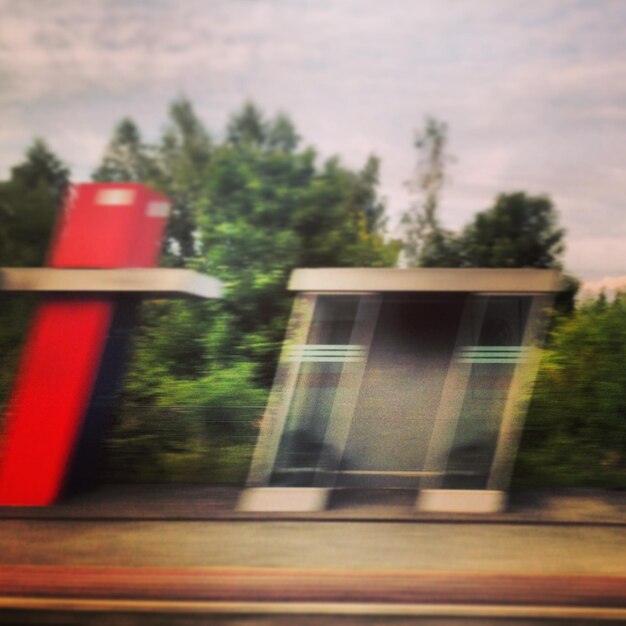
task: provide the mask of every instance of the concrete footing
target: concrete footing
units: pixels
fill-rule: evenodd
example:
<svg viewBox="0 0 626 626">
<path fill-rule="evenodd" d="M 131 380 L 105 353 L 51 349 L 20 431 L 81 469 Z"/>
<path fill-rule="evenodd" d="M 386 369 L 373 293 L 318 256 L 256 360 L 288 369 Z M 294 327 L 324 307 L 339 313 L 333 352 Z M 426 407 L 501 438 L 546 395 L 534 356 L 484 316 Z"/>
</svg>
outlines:
<svg viewBox="0 0 626 626">
<path fill-rule="evenodd" d="M 502 512 L 506 505 L 506 494 L 502 491 L 489 490 L 425 489 L 419 491 L 416 504 L 416 508 L 421 512 L 475 513 L 495 513 Z"/>
<path fill-rule="evenodd" d="M 259 488 L 247 488 L 241 495 L 237 507 L 237 511 L 262 512 L 305 512 L 322 511 L 326 509 L 331 490 L 323 488 L 274 487 L 263 487 Z"/>
</svg>

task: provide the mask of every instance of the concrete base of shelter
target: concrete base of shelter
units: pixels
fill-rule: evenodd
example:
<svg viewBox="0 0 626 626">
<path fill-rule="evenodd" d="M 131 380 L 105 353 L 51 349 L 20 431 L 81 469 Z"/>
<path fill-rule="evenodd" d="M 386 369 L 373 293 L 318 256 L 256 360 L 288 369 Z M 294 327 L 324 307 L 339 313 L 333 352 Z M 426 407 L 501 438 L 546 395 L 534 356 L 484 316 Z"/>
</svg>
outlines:
<svg viewBox="0 0 626 626">
<path fill-rule="evenodd" d="M 458 513 L 496 513 L 504 511 L 506 504 L 506 493 L 502 491 L 490 490 L 430 489 L 419 490 L 416 507 L 421 512 Z"/>
<path fill-rule="evenodd" d="M 241 495 L 237 507 L 237 511 L 260 512 L 309 512 L 326 510 L 331 490 L 326 488 L 274 487 L 247 488 Z"/>
</svg>

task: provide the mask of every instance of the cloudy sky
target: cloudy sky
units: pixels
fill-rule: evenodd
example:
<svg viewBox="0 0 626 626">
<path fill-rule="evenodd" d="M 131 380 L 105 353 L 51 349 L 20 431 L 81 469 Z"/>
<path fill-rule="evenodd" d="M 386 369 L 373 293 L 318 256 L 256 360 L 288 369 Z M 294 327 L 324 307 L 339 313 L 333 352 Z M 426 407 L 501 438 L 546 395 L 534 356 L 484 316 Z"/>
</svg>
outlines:
<svg viewBox="0 0 626 626">
<path fill-rule="evenodd" d="M 0 175 L 4 177 L 35 136 L 42 136 L 71 167 L 76 181 L 85 180 L 99 161 L 115 123 L 124 116 L 135 118 L 147 139 L 155 139 L 164 123 L 168 104 L 180 94 L 189 97 L 210 130 L 219 134 L 229 115 L 247 99 L 254 99 L 269 115 L 282 110 L 293 118 L 306 143 L 314 144 L 323 155 L 339 154 L 350 166 L 360 166 L 372 151 L 382 158 L 382 191 L 393 219 L 410 201 L 404 185 L 414 166 L 413 135 L 429 114 L 449 123 L 451 153 L 456 157 L 440 210 L 443 223 L 452 229 L 464 225 L 476 211 L 487 207 L 498 192 L 522 190 L 552 196 L 568 233 L 567 269 L 588 280 L 626 274 L 626 3 L 622 0 L 444 0 L 437 2 L 407 0 L 0 0 Z"/>
</svg>

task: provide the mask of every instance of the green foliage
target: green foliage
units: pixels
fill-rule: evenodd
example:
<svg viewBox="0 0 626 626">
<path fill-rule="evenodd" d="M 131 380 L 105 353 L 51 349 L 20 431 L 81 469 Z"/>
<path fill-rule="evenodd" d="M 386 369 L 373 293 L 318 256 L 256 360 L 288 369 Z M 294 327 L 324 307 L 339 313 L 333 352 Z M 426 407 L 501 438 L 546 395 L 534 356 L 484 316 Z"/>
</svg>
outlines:
<svg viewBox="0 0 626 626">
<path fill-rule="evenodd" d="M 109 143 L 101 164 L 94 172 L 92 176 L 93 180 L 100 182 L 143 182 L 150 181 L 155 175 L 155 163 L 150 154 L 150 148 L 143 143 L 139 129 L 131 119 L 125 117 L 116 127 L 112 138 Z"/>
<path fill-rule="evenodd" d="M 435 232 L 425 242 L 421 260 L 423 266 L 432 267 L 559 268 L 564 247 L 563 243 L 564 231 L 558 227 L 558 217 L 550 199 L 543 196 L 530 196 L 522 192 L 500 194 L 492 207 L 476 214 L 472 222 L 459 234 L 443 231 Z"/>
<path fill-rule="evenodd" d="M 204 182 L 210 167 L 213 147 L 211 138 L 189 101 L 183 98 L 173 102 L 169 110 L 169 122 L 155 151 L 158 156 L 158 174 L 153 184 L 172 200 L 172 215 L 168 225 L 166 248 L 166 259 L 169 264 L 181 266 L 196 255 L 197 207 L 203 196 Z"/>
<path fill-rule="evenodd" d="M 25 162 L 12 168 L 10 179 L 0 182 L 0 267 L 33 267 L 42 266 L 51 235 L 52 226 L 69 183 L 69 171 L 57 156 L 51 151 L 43 140 L 38 139 L 27 149 Z M 8 295 L 2 297 L 0 304 L 0 407 L 5 400 L 16 368 L 21 347 L 34 304 L 33 299 Z"/>
<path fill-rule="evenodd" d="M 118 421 L 108 442 L 108 480 L 133 481 L 235 482 L 243 480 L 267 392 L 253 381 L 253 363 L 237 361 L 230 365 L 218 362 L 213 358 L 211 337 L 206 336 L 209 328 L 224 342 L 225 334 L 218 331 L 228 328 L 218 303 L 207 303 L 199 301 L 160 301 L 144 304 L 141 331 L 135 341 L 133 358 L 127 374 Z"/>
<path fill-rule="evenodd" d="M 227 143 L 233 146 L 238 147 L 250 146 L 261 148 L 265 144 L 267 136 L 267 124 L 264 120 L 261 112 L 253 102 L 247 102 L 242 109 L 242 110 L 232 116 L 228 124 L 227 133 Z"/>
<path fill-rule="evenodd" d="M 193 266 L 226 282 L 228 297 L 224 308 L 232 318 L 229 343 L 223 346 L 222 357 L 237 356 L 260 363 L 259 380 L 265 387 L 270 383 L 278 348 L 283 335 L 291 301 L 285 291 L 288 275 L 294 267 L 369 265 L 391 265 L 395 261 L 396 249 L 383 241 L 382 233 L 384 208 L 376 196 L 378 162 L 372 157 L 361 171 L 354 172 L 342 166 L 337 159 L 328 160 L 318 172 L 315 165 L 315 153 L 310 149 L 295 153 L 274 149 L 263 129 L 274 129 L 276 122 L 263 123 L 257 111 L 254 125 L 249 121 L 254 110 L 247 105 L 242 114 L 233 117 L 229 125 L 229 136 L 249 138 L 235 143 L 231 139 L 215 149 L 210 170 L 207 174 L 205 196 L 199 212 L 199 238 L 201 253 Z"/>
<path fill-rule="evenodd" d="M 21 351 L 28 327 L 28 323 L 32 316 L 35 307 L 35 303 L 32 298 L 18 297 L 11 295 L 1 295 L 0 300 L 0 428 L 2 420 L 3 407 L 8 398 L 18 364 Z"/>
<path fill-rule="evenodd" d="M 66 166 L 54 155 L 43 141 L 38 138 L 26 152 L 26 160 L 12 169 L 10 180 L 0 182 L 0 265 L 5 266 L 23 267 L 27 266 L 34 267 L 42 265 L 49 242 L 53 223 L 69 183 L 69 172 Z"/>
<path fill-rule="evenodd" d="M 609 304 L 602 294 L 597 300 L 581 305 L 573 315 L 561 318 L 553 329 L 540 369 L 528 415 L 517 466 L 515 479 L 518 484 L 557 486 L 603 486 L 626 488 L 626 367 L 626 296 L 622 294 Z"/>
<path fill-rule="evenodd" d="M 465 266 L 464 261 L 465 243 L 461 237 L 450 231 L 444 229 L 440 229 L 426 237 L 422 245 L 419 260 L 420 267 L 461 267 Z"/>
<path fill-rule="evenodd" d="M 549 198 L 541 196 L 535 197 L 520 192 L 499 195 L 493 207 L 476 215 L 474 220 L 464 231 L 461 238 L 461 247 L 464 267 L 524 267 L 541 268 L 560 267 L 560 258 L 564 248 L 562 242 L 564 231 L 557 227 L 557 217 L 552 203 Z"/>
<path fill-rule="evenodd" d="M 243 481 L 256 436 L 259 420 L 265 404 L 267 392 L 257 387 L 252 380 L 252 363 L 238 363 L 231 367 L 210 371 L 194 379 L 179 379 L 161 370 L 149 398 L 145 397 L 146 384 L 136 379 L 140 369 L 133 370 L 120 420 L 108 442 L 110 479 L 127 481 L 239 482 Z M 145 404 L 137 403 L 143 395 Z"/>
</svg>

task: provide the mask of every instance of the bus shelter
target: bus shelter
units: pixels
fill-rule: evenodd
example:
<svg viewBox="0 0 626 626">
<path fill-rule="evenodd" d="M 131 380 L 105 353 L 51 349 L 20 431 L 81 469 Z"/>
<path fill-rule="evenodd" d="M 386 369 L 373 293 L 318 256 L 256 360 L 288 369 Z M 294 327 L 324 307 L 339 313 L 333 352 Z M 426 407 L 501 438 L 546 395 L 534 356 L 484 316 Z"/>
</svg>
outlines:
<svg viewBox="0 0 626 626">
<path fill-rule="evenodd" d="M 246 489 L 238 505 L 244 510 L 272 511 L 319 510 L 325 508 L 334 489 L 415 489 L 417 509 L 425 511 L 492 512 L 503 508 L 529 394 L 535 376 L 546 313 L 560 284 L 559 272 L 552 270 L 510 269 L 297 269 L 292 275 L 289 288 L 297 294 L 274 385 L 262 426 Z"/>
<path fill-rule="evenodd" d="M 71 186 L 59 215 L 44 268 L 0 268 L 0 292 L 24 292 L 42 296 L 32 320 L 10 395 L 0 425 L 0 506 L 44 506 L 56 502 L 64 496 L 90 487 L 96 479 L 103 440 L 114 419 L 112 401 L 116 397 L 141 299 L 147 297 L 220 297 L 221 285 L 217 280 L 188 270 L 156 268 L 172 202 L 168 198 L 142 185 L 134 183 L 84 183 Z"/>
</svg>

